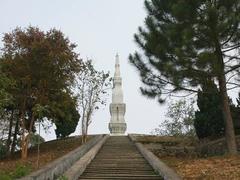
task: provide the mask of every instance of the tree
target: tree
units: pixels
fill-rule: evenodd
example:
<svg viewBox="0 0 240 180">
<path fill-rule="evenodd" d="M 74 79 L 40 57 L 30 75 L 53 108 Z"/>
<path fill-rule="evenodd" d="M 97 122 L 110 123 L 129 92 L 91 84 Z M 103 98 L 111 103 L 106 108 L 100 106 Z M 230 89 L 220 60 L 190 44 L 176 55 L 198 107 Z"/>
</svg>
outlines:
<svg viewBox="0 0 240 180">
<path fill-rule="evenodd" d="M 199 139 L 205 139 L 203 138 L 214 139 L 219 138 L 224 136 L 225 128 L 224 120 L 222 111 L 221 98 L 219 91 L 215 83 L 211 80 L 207 79 L 203 85 L 202 86 L 201 90 L 199 90 L 198 95 L 197 103 L 199 110 L 195 112 L 195 116 L 194 125 L 196 132 L 197 135 Z M 239 107 L 235 106 L 230 98 L 229 99 L 230 108 L 231 110 L 231 114 L 233 119 L 233 123 L 236 135 L 237 134 L 239 134 L 240 127 L 240 123 L 239 119 L 240 111 Z"/>
<path fill-rule="evenodd" d="M 2 140 L 0 140 L 0 159 L 4 158 L 5 156 L 6 158 L 7 151 L 6 146 Z"/>
<path fill-rule="evenodd" d="M 13 88 L 9 88 L 8 91 L 14 98 L 14 103 L 16 110 L 17 108 L 21 138 L 21 149 L 22 153 L 21 156 L 24 161 L 27 157 L 27 153 L 30 133 L 34 131 L 34 123 L 40 118 L 35 110 L 39 107 L 47 108 L 55 99 L 56 94 L 63 92 L 70 93 L 71 87 L 74 81 L 75 74 L 80 70 L 80 65 L 81 61 L 78 59 L 78 55 L 74 51 L 76 45 L 71 43 L 68 38 L 66 38 L 62 32 L 55 29 L 52 29 L 46 32 L 42 31 L 38 28 L 31 26 L 25 29 L 17 28 L 10 33 L 6 33 L 3 38 L 4 46 L 2 49 L 3 53 L 1 62 L 2 66 L 2 72 L 15 81 L 15 85 Z"/>
<path fill-rule="evenodd" d="M 166 136 L 191 136 L 191 137 L 195 136 L 195 130 L 193 125 L 195 116 L 194 115 L 194 109 L 193 104 L 194 106 L 194 101 L 192 100 L 188 103 L 185 99 L 174 102 L 171 102 L 168 106 L 168 110 L 166 114 L 167 119 L 162 123 L 160 124 L 158 128 L 154 129 L 153 133 L 156 134 Z"/>
<path fill-rule="evenodd" d="M 199 90 L 198 94 L 197 103 L 199 110 L 195 112 L 195 116 L 194 125 L 196 132 L 197 135 L 199 139 L 208 138 L 213 139 L 221 137 L 224 135 L 225 128 L 224 127 L 224 121 L 222 112 L 221 99 L 219 91 L 217 87 L 214 82 L 210 80 L 206 80 L 206 82 L 202 85 L 202 89 L 201 91 Z"/>
<path fill-rule="evenodd" d="M 107 89 L 109 89 L 111 79 L 109 77 L 109 73 L 106 73 L 102 71 L 99 71 L 95 70 L 90 60 L 86 61 L 84 66 L 84 70 L 79 73 L 77 77 L 78 98 L 78 101 L 81 119 L 82 140 L 83 144 L 86 140 L 88 132 L 88 128 L 92 121 L 92 116 L 95 110 L 99 109 L 101 105 L 105 105 L 106 101 L 105 96 L 107 92 Z"/>
<path fill-rule="evenodd" d="M 153 98 L 157 97 L 160 102 L 164 101 L 163 95 L 171 95 L 180 91 L 197 93 L 197 89 L 204 79 L 209 78 L 214 79 L 218 84 L 219 91 L 221 95 L 221 101 L 225 123 L 225 134 L 227 141 L 227 147 L 230 154 L 236 154 L 237 150 L 232 119 L 229 104 L 227 90 L 227 83 L 234 85 L 233 78 L 240 66 L 239 62 L 240 34 L 240 0 L 193 0 L 189 1 L 181 0 L 176 1 L 162 0 L 145 0 L 145 6 L 148 14 L 145 20 L 146 28 L 140 27 L 138 34 L 135 34 L 135 40 L 144 54 L 141 54 L 137 52 L 129 57 L 131 63 L 139 70 L 142 81 L 145 85 L 141 90 L 143 94 Z"/>
<path fill-rule="evenodd" d="M 7 76 L 3 71 L 2 68 L 2 64 L 0 63 L 0 110 L 1 112 L 3 108 L 8 105 L 12 103 L 12 98 L 11 94 L 8 93 L 8 89 L 14 86 L 14 80 L 8 77 Z M 1 62 L 1 56 L 0 58 L 0 62 Z"/>
<path fill-rule="evenodd" d="M 240 106 L 239 101 L 240 103 L 239 99 L 240 101 L 240 92 L 238 95 L 238 98 L 236 99 L 237 103 L 236 107 L 232 102 L 231 105 L 231 111 L 234 123 L 235 134 L 236 133 L 238 135 L 240 135 L 240 117 L 239 119 L 240 115 Z"/>
<path fill-rule="evenodd" d="M 62 138 L 66 137 L 75 131 L 76 128 L 79 121 L 80 117 L 79 113 L 77 109 L 77 104 L 76 100 L 71 97 L 67 94 L 63 94 L 62 97 L 58 97 L 59 103 L 56 103 L 56 107 L 54 109 L 54 120 L 56 127 L 55 133 L 56 133 L 57 138 Z"/>
<path fill-rule="evenodd" d="M 1 108 L 0 110 L 3 110 L 1 109 L 5 107 L 3 106 L 6 106 L 11 103 L 12 99 L 11 95 L 7 92 L 7 89 L 11 87 L 13 84 L 13 82 L 11 80 L 0 73 L 0 88 L 1 86 L 0 91 L 0 108 Z"/>
<path fill-rule="evenodd" d="M 6 140 L 8 128 L 9 124 L 7 120 L 3 118 L 1 118 L 0 123 L 0 140 L 2 141 Z"/>
<path fill-rule="evenodd" d="M 0 140 L 2 141 L 2 145 L 6 146 L 5 147 L 7 157 L 14 153 L 16 145 L 18 132 L 15 130 L 19 128 L 18 127 L 17 115 L 15 110 L 11 110 L 5 107 L 6 108 L 2 109 L 0 116 L 0 127 L 1 131 Z"/>
</svg>

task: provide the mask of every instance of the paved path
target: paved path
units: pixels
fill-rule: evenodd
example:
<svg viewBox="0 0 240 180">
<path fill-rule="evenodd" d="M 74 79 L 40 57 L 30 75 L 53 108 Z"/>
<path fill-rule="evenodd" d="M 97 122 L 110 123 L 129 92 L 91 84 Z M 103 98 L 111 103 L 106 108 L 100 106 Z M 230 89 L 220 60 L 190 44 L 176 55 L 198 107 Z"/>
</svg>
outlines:
<svg viewBox="0 0 240 180">
<path fill-rule="evenodd" d="M 127 136 L 110 136 L 107 140 L 95 158 L 86 169 L 85 171 L 79 179 L 97 179 L 95 180 L 104 179 L 131 179 L 140 180 L 144 179 L 146 180 L 159 179 L 163 179 L 158 175 L 156 174 L 152 168 L 148 163 L 141 155 L 138 151 L 133 143 L 129 139 Z"/>
</svg>

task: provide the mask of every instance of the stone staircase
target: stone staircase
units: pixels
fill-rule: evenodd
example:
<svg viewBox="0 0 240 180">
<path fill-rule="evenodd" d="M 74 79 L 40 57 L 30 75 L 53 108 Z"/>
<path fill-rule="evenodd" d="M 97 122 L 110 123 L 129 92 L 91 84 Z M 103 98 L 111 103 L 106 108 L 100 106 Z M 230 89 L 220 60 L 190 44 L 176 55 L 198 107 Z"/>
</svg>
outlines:
<svg viewBox="0 0 240 180">
<path fill-rule="evenodd" d="M 147 161 L 143 158 L 134 145 L 127 136 L 110 136 L 107 140 L 99 152 L 90 164 L 86 169 L 79 179 L 97 179 L 95 180 L 104 179 L 132 179 L 138 180 L 146 179 L 144 180 L 160 179 L 164 179 L 157 175 Z"/>
</svg>

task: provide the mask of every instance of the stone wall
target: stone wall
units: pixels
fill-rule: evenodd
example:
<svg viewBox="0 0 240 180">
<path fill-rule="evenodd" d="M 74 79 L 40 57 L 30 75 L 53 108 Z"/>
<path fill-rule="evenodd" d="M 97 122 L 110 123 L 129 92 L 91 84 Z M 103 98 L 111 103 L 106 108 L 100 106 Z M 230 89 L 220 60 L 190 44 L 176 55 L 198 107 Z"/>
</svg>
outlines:
<svg viewBox="0 0 240 180">
<path fill-rule="evenodd" d="M 150 150 L 159 157 L 169 156 L 184 157 L 192 157 L 201 156 L 201 157 L 205 156 L 222 155 L 226 153 L 227 152 L 227 148 L 225 138 L 222 138 L 214 141 L 206 142 L 193 141 L 190 139 L 179 138 L 171 137 L 149 136 L 143 135 L 135 135 L 134 137 L 134 141 L 136 142 L 140 142 L 145 145 L 144 146 Z M 236 137 L 238 149 L 240 152 L 240 135 L 236 136 Z"/>
<path fill-rule="evenodd" d="M 19 180 L 51 180 L 56 179 L 65 172 L 69 168 L 78 160 L 88 152 L 89 150 L 90 149 L 102 139 L 103 139 L 105 135 L 98 135 L 95 137 L 90 139 L 87 143 L 82 145 L 78 148 L 59 158 L 50 163 L 36 171 L 24 177 Z"/>
<path fill-rule="evenodd" d="M 189 156 L 196 156 L 196 150 L 195 146 L 196 144 L 195 140 L 188 138 L 184 138 L 165 136 L 159 136 L 141 135 L 134 135 L 134 141 L 142 143 L 145 147 L 151 151 L 156 155 L 159 157 L 170 156 L 177 156 L 175 157 L 182 156 L 180 157 Z"/>
<path fill-rule="evenodd" d="M 171 156 L 180 157 L 189 157 L 189 156 L 193 157 L 197 156 L 197 152 L 196 147 L 192 146 L 177 146 L 171 145 L 173 146 L 158 144 L 160 143 L 145 143 L 144 146 L 155 154 L 159 157 Z"/>
<path fill-rule="evenodd" d="M 175 170 L 171 168 L 157 157 L 154 153 L 141 143 L 139 142 L 137 142 L 137 137 L 134 135 L 130 135 L 132 134 L 128 135 L 131 141 L 133 141 L 136 147 L 142 155 L 159 175 L 163 177 L 163 179 L 176 180 L 180 180 L 181 178 L 176 172 Z"/>
<path fill-rule="evenodd" d="M 222 138 L 220 139 L 206 143 L 200 143 L 197 147 L 197 152 L 202 156 L 207 156 L 218 155 L 222 155 L 226 153 L 227 153 L 227 147 L 225 138 Z M 239 152 L 240 150 L 240 135 L 238 135 L 237 137 L 236 135 L 236 139 L 238 150 Z"/>
</svg>

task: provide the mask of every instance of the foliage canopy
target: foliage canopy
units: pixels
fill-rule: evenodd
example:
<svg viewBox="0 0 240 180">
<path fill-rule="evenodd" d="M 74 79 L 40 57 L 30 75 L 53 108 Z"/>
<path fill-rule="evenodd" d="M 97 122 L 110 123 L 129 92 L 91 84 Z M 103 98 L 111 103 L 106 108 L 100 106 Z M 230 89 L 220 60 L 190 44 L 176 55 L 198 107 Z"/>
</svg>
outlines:
<svg viewBox="0 0 240 180">
<path fill-rule="evenodd" d="M 230 109 L 227 92 L 227 84 L 234 85 L 233 78 L 238 72 L 240 66 L 239 62 L 240 36 L 240 0 L 180 0 L 176 1 L 162 0 L 145 0 L 145 7 L 147 11 L 147 16 L 145 20 L 145 28 L 139 27 L 139 31 L 134 37 L 137 44 L 144 54 L 137 52 L 129 56 L 130 61 L 139 71 L 142 81 L 145 86 L 141 88 L 143 94 L 153 98 L 157 97 L 159 102 L 164 102 L 165 95 L 170 96 L 179 91 L 185 91 L 197 93 L 197 90 L 207 77 L 218 82 L 224 119 L 226 123 L 226 134 L 228 149 L 230 154 L 236 154 L 237 150 L 232 119 Z M 229 77 L 227 81 L 225 77 Z"/>
</svg>

